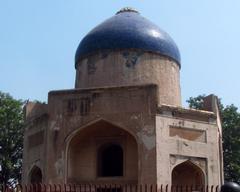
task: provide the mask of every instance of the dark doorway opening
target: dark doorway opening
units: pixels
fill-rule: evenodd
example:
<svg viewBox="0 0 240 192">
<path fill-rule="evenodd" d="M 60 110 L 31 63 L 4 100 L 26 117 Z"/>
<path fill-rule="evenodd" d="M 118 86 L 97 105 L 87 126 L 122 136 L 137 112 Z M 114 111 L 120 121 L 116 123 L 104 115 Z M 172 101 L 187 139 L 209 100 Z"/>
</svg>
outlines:
<svg viewBox="0 0 240 192">
<path fill-rule="evenodd" d="M 104 145 L 98 149 L 98 176 L 103 177 L 110 177 L 123 176 L 123 151 L 122 147 L 116 144 L 106 144 L 108 145 Z"/>
<path fill-rule="evenodd" d="M 122 192 L 123 191 L 121 187 L 116 187 L 118 186 L 112 187 L 105 187 L 107 186 L 101 187 L 102 186 L 98 187 L 97 188 L 96 192 Z"/>
<path fill-rule="evenodd" d="M 42 177 L 42 173 L 40 168 L 36 166 L 34 166 L 31 171 L 30 174 L 30 184 L 32 184 L 32 192 L 39 192 L 43 191 L 41 189 Z"/>
<path fill-rule="evenodd" d="M 30 183 L 33 184 L 38 184 L 42 183 L 42 173 L 40 168 L 36 166 L 34 167 L 33 168 L 30 174 Z"/>
</svg>

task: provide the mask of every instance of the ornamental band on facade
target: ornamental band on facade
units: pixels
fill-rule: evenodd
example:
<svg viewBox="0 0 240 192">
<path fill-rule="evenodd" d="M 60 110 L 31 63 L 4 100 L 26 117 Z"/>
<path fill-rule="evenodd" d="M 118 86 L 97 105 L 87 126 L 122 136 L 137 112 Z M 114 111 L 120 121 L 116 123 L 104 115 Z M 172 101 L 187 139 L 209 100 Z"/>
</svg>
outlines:
<svg viewBox="0 0 240 192">
<path fill-rule="evenodd" d="M 181 106 L 180 75 L 181 62 L 178 48 L 170 36 L 148 20 L 143 17 L 135 10 L 127 8 L 122 10 L 93 29 L 82 39 L 76 52 L 75 61 L 76 77 L 74 89 L 49 91 L 47 104 L 29 102 L 25 107 L 26 119 L 26 128 L 24 139 L 23 184 L 38 183 L 62 184 L 67 183 L 83 184 L 87 183 L 100 184 L 104 183 L 127 184 L 140 184 L 144 183 L 170 185 L 220 185 L 223 180 L 221 138 L 221 125 L 218 111 L 217 98 L 212 95 L 205 98 L 204 103 L 205 111 L 199 110 L 186 109 Z"/>
</svg>

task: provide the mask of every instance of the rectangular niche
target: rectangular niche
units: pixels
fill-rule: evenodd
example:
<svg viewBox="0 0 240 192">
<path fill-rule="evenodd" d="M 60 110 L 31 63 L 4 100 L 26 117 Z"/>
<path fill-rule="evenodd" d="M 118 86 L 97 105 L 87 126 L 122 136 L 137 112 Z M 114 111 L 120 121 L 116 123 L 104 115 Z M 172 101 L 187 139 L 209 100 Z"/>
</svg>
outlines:
<svg viewBox="0 0 240 192">
<path fill-rule="evenodd" d="M 206 143 L 206 131 L 204 130 L 197 130 L 188 128 L 180 127 L 170 126 L 169 131 L 169 136 L 171 137 L 175 137 L 185 139 L 190 141 L 194 141 Z"/>
<path fill-rule="evenodd" d="M 40 131 L 36 133 L 29 136 L 28 139 L 28 144 L 29 148 L 30 148 L 43 144 L 44 138 L 44 131 Z"/>
</svg>

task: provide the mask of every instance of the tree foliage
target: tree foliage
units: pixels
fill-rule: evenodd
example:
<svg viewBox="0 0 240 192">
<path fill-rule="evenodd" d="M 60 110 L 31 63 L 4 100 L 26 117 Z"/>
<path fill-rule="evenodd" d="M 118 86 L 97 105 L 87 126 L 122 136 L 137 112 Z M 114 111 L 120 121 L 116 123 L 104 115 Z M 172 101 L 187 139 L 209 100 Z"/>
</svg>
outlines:
<svg viewBox="0 0 240 192">
<path fill-rule="evenodd" d="M 196 97 L 190 97 L 189 100 L 187 100 L 188 103 L 190 108 L 195 109 L 203 110 L 201 109 L 203 109 L 203 105 L 204 99 L 206 96 L 204 95 L 200 95 Z"/>
<path fill-rule="evenodd" d="M 11 186 L 19 182 L 21 177 L 22 156 L 23 146 L 23 101 L 14 99 L 8 94 L 0 92 L 0 178 L 1 184 Z"/>
<path fill-rule="evenodd" d="M 238 108 L 232 104 L 233 105 L 222 106 L 221 101 L 219 106 L 222 124 L 223 138 L 223 144 L 224 166 L 224 176 L 226 181 L 233 181 L 239 183 L 240 183 L 240 113 L 238 112 Z M 191 108 L 198 109 L 203 109 L 203 100 L 205 96 L 206 95 L 200 95 L 196 97 L 190 97 L 190 99 L 186 101 L 189 103 L 189 107 Z"/>
<path fill-rule="evenodd" d="M 223 133 L 223 139 L 224 159 L 224 163 L 225 179 L 228 180 L 234 181 L 240 183 L 240 113 L 238 112 L 238 108 L 233 105 L 232 105 L 224 107 L 221 114 L 222 121 Z"/>
</svg>

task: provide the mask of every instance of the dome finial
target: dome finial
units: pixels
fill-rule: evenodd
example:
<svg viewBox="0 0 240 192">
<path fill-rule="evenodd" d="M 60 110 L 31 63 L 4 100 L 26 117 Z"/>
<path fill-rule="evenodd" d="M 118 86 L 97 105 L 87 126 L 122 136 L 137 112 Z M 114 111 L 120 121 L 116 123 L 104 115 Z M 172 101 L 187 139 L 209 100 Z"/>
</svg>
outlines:
<svg viewBox="0 0 240 192">
<path fill-rule="evenodd" d="M 124 12 L 130 12 L 139 13 L 136 9 L 129 7 L 125 7 L 121 9 L 116 13 L 116 15 Z"/>
</svg>

